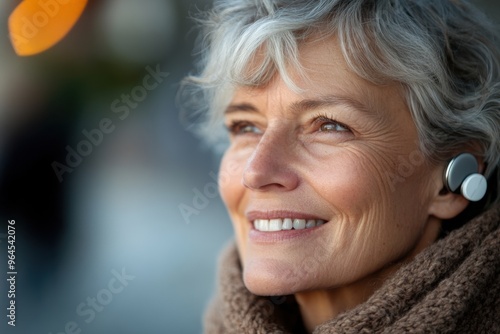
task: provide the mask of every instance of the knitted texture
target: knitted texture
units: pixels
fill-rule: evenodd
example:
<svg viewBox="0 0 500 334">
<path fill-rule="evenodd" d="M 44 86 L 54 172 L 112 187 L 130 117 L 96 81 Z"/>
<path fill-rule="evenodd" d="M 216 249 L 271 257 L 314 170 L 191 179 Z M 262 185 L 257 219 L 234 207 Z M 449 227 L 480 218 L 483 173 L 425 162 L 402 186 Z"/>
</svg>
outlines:
<svg viewBox="0 0 500 334">
<path fill-rule="evenodd" d="M 500 333 L 500 207 L 496 207 L 481 215 L 424 250 L 410 262 L 402 267 L 390 278 L 364 303 L 314 328 L 314 334 L 340 333 L 456 333 L 460 334 L 483 333 Z M 241 267 L 235 245 L 231 244 L 222 255 L 220 264 L 218 294 L 207 311 L 205 318 L 205 334 L 232 333 L 305 333 L 297 303 L 292 296 L 272 298 L 252 295 L 243 284 Z"/>
</svg>

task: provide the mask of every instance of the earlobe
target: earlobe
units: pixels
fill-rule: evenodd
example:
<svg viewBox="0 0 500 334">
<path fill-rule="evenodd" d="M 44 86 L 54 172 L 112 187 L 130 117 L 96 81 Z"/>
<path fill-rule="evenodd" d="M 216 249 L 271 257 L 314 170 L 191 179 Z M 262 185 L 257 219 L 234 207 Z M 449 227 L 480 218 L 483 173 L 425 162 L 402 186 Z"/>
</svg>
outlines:
<svg viewBox="0 0 500 334">
<path fill-rule="evenodd" d="M 455 217 L 459 214 L 466 208 L 469 203 L 469 201 L 460 194 L 456 194 L 448 191 L 440 191 L 440 193 L 436 195 L 429 208 L 429 214 L 436 217 L 440 219 L 450 219 Z"/>
</svg>

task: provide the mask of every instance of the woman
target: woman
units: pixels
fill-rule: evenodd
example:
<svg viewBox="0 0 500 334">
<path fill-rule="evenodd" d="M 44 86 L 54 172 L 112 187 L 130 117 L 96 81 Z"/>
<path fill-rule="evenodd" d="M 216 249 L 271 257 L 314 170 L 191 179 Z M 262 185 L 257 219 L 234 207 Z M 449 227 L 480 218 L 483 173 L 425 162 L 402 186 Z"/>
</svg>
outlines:
<svg viewBox="0 0 500 334">
<path fill-rule="evenodd" d="M 465 2 L 446 0 L 322 0 L 318 1 L 230 0 L 218 2 L 203 22 L 206 29 L 202 43 L 201 73 L 187 80 L 203 94 L 201 101 L 207 105 L 203 125 L 213 139 L 224 125 L 229 131 L 229 143 L 222 159 L 219 178 L 220 191 L 235 230 L 236 245 L 228 247 L 221 262 L 219 291 L 206 316 L 206 333 L 388 333 L 417 332 L 448 333 L 500 333 L 500 241 L 497 176 L 500 157 L 500 70 L 493 30 L 478 11 Z"/>
</svg>

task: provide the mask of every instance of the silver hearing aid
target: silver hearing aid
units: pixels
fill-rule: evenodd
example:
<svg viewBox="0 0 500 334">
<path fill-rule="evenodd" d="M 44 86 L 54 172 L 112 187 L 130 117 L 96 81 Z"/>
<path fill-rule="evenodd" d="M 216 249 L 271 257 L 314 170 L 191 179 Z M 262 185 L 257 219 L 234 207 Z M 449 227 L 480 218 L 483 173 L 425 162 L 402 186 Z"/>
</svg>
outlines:
<svg viewBox="0 0 500 334">
<path fill-rule="evenodd" d="M 485 177 L 478 173 L 479 169 L 478 163 L 475 157 L 469 153 L 462 153 L 451 160 L 446 169 L 444 175 L 444 184 L 449 191 L 456 193 L 461 193 L 464 197 L 470 201 L 480 201 L 484 196 L 487 189 L 487 182 Z"/>
</svg>

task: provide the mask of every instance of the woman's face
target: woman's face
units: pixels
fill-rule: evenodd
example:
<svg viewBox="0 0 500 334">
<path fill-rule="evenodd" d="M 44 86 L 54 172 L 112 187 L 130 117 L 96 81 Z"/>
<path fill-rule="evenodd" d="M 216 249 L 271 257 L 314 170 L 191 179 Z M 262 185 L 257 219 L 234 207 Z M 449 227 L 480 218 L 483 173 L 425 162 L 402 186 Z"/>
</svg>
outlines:
<svg viewBox="0 0 500 334">
<path fill-rule="evenodd" d="M 426 162 L 419 150 L 416 128 L 403 98 L 401 88 L 395 85 L 375 86 L 349 71 L 334 39 L 306 44 L 301 48 L 300 59 L 309 81 L 293 74 L 295 82 L 306 91 L 295 93 L 278 77 L 266 86 L 257 88 L 243 87 L 237 89 L 225 114 L 225 122 L 230 131 L 231 143 L 222 160 L 219 181 L 221 193 L 234 227 L 238 248 L 242 261 L 245 284 L 252 292 L 263 295 L 288 294 L 310 290 L 340 287 L 360 280 L 400 261 L 435 239 L 435 230 L 430 231 L 429 205 L 436 191 L 440 171 Z"/>
</svg>

